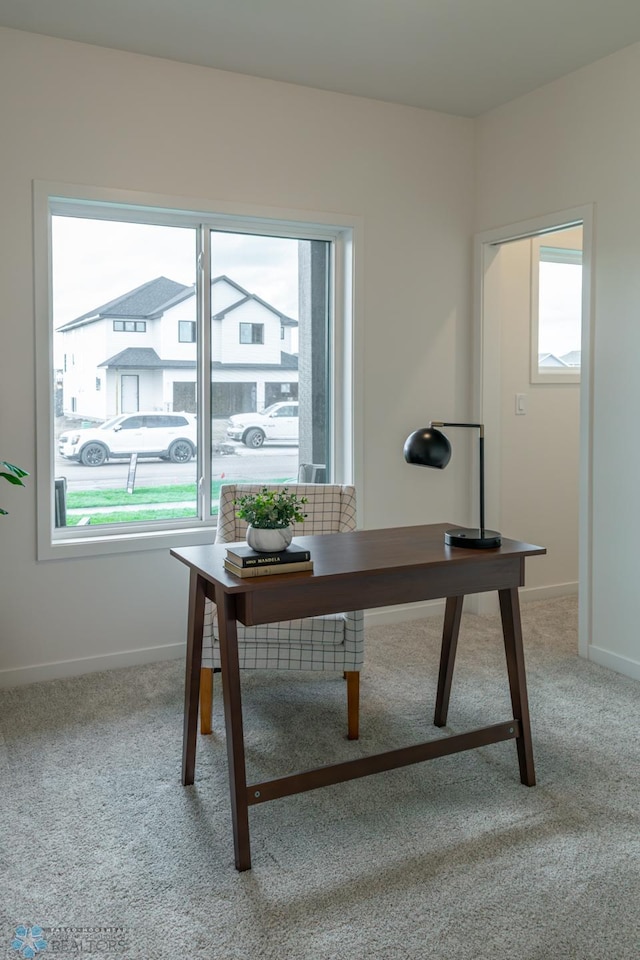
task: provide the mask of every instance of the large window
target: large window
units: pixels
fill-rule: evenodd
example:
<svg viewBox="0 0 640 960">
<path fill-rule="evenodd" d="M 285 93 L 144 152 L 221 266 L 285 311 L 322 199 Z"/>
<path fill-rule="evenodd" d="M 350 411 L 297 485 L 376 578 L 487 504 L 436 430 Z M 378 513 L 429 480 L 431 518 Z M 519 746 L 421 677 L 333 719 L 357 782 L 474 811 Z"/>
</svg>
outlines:
<svg viewBox="0 0 640 960">
<path fill-rule="evenodd" d="M 39 323 L 47 322 L 49 352 L 39 358 L 39 438 L 40 556 L 50 557 L 163 544 L 211 539 L 217 515 L 219 489 L 222 482 L 294 482 L 309 476 L 345 480 L 344 456 L 334 457 L 335 444 L 345 448 L 345 393 L 340 390 L 340 417 L 334 415 L 335 369 L 345 369 L 343 312 L 336 303 L 335 254 L 346 252 L 345 228 L 194 213 L 160 203 L 156 206 L 53 195 L 42 186 L 36 200 L 36 223 L 40 230 L 40 270 L 51 274 L 40 278 Z M 347 278 L 350 265 L 343 256 L 340 272 Z M 65 509 L 54 509 L 54 504 L 63 491 Z"/>
</svg>

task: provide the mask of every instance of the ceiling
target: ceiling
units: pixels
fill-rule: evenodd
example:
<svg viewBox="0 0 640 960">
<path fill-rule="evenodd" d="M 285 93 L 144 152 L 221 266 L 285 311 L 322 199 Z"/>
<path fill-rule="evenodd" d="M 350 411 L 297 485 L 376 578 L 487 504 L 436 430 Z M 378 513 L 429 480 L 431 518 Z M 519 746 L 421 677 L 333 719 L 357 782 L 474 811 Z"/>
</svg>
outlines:
<svg viewBox="0 0 640 960">
<path fill-rule="evenodd" d="M 12 28 L 297 84 L 472 117 L 519 96 L 572 71 L 640 40 L 640 0 L 0 0 L 0 26 Z"/>
</svg>

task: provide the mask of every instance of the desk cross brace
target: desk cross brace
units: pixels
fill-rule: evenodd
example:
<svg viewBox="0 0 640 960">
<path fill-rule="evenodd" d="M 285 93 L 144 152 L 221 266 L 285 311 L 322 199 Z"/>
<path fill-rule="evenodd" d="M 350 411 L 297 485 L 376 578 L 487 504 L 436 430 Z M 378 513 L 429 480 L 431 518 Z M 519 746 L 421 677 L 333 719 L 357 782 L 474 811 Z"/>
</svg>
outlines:
<svg viewBox="0 0 640 960">
<path fill-rule="evenodd" d="M 282 797 L 366 776 L 380 772 L 520 737 L 521 733 L 520 722 L 516 719 L 464 733 L 339 763 L 324 766 L 284 777 L 253 784 L 247 786 L 247 805 L 254 805 Z"/>
</svg>

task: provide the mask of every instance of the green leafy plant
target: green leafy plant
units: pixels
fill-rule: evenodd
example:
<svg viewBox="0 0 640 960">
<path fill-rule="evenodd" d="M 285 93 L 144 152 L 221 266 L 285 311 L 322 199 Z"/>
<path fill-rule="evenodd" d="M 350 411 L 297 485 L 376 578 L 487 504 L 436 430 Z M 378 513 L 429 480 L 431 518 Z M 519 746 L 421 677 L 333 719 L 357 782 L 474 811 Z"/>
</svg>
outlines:
<svg viewBox="0 0 640 960">
<path fill-rule="evenodd" d="M 307 497 L 299 497 L 293 493 L 289 493 L 286 487 L 281 490 L 272 490 L 264 486 L 258 494 L 250 494 L 234 499 L 234 504 L 238 507 L 236 516 L 250 524 L 255 528 L 268 529 L 284 528 L 295 522 L 303 522 L 307 515 L 301 511 L 301 506 L 308 502 Z"/>
<path fill-rule="evenodd" d="M 28 472 L 17 466 L 4 461 L 0 461 L 0 477 L 12 484 L 25 487 L 22 481 L 22 478 L 29 476 Z M 1 508 L 0 509 L 0 515 L 5 515 L 9 512 Z"/>
</svg>

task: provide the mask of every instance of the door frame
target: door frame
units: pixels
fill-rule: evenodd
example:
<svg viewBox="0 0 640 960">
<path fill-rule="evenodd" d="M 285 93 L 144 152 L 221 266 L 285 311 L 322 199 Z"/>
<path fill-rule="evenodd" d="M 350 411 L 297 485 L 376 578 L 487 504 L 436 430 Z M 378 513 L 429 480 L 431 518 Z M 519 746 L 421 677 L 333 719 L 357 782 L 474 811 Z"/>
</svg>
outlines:
<svg viewBox="0 0 640 960">
<path fill-rule="evenodd" d="M 486 505 L 491 524 L 500 529 L 501 516 L 500 476 L 502 456 L 502 444 L 500 422 L 500 317 L 485 315 L 485 275 L 495 254 L 495 248 L 512 241 L 533 237 L 578 225 L 583 227 L 583 252 L 580 411 L 579 519 L 578 571 L 579 593 L 579 628 L 578 653 L 588 659 L 592 628 L 592 563 L 593 512 L 592 497 L 593 465 L 593 354 L 595 273 L 593 243 L 596 205 L 588 204 L 491 229 L 475 235 L 473 257 L 473 319 L 474 334 L 473 357 L 473 388 L 474 404 L 480 422 L 484 423 L 487 440 L 486 479 Z M 488 612 L 489 605 L 480 594 L 477 612 Z"/>
</svg>

